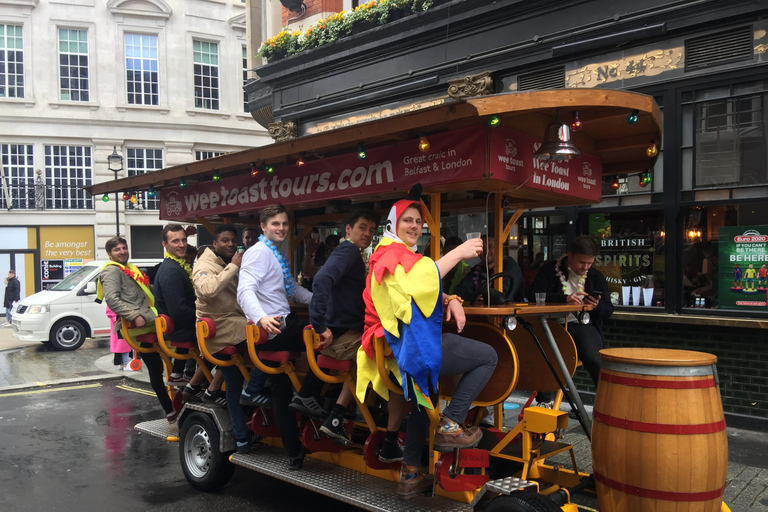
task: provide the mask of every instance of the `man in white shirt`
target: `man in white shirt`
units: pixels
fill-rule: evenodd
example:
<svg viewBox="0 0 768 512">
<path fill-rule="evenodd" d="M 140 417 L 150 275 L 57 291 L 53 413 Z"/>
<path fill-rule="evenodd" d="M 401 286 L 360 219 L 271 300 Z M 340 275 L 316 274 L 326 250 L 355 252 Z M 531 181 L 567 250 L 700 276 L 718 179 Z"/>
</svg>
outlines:
<svg viewBox="0 0 768 512">
<path fill-rule="evenodd" d="M 304 352 L 303 329 L 306 322 L 290 311 L 289 300 L 298 303 L 309 304 L 312 293 L 298 285 L 292 277 L 288 260 L 279 250 L 289 231 L 289 218 L 285 208 L 280 204 L 268 206 L 261 211 L 260 219 L 263 235 L 259 237 L 259 242 L 244 253 L 237 292 L 237 300 L 248 320 L 257 324 L 266 331 L 269 337 L 267 342 L 258 346 L 259 350 Z M 300 470 L 306 451 L 299 439 L 298 425 L 293 411 L 288 406 L 292 398 L 292 386 L 287 374 L 272 375 L 272 397 L 276 423 L 280 431 L 283 444 L 289 457 L 289 470 Z"/>
</svg>

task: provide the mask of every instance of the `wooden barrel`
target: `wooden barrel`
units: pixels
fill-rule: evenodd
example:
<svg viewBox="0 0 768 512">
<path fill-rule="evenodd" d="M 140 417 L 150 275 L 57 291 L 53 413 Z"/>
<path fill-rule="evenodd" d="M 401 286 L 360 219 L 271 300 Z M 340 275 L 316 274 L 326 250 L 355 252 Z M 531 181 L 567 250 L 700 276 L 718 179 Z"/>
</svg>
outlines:
<svg viewBox="0 0 768 512">
<path fill-rule="evenodd" d="M 720 512 L 728 464 L 727 435 L 715 365 L 717 358 L 713 355 L 699 352 L 663 349 L 620 348 L 601 350 L 601 372 L 597 391 L 592 432 L 593 466 L 601 512 Z"/>
</svg>

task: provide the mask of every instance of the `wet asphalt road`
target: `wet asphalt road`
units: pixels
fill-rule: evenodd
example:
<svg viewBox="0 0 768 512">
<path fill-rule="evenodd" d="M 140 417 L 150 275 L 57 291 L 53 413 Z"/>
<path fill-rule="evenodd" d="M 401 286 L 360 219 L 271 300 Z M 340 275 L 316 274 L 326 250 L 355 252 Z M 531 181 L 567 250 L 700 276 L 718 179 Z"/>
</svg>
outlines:
<svg viewBox="0 0 768 512">
<path fill-rule="evenodd" d="M 241 468 L 237 469 L 230 483 L 217 493 L 203 493 L 190 488 L 179 466 L 178 443 L 168 443 L 132 430 L 135 423 L 162 417 L 155 397 L 119 388 L 121 381 L 105 381 L 77 386 L 62 386 L 0 395 L 0 483 L 0 510 L 7 512 L 92 510 L 98 508 L 109 512 L 132 511 L 159 511 L 210 512 L 239 510 L 282 511 L 315 509 L 344 512 L 358 509 Z"/>
</svg>

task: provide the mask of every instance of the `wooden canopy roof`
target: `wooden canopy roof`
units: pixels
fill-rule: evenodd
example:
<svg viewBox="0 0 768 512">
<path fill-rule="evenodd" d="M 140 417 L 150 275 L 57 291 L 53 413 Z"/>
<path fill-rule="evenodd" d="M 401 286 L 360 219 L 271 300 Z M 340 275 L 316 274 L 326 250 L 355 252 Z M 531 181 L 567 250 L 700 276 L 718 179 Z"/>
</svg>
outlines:
<svg viewBox="0 0 768 512">
<path fill-rule="evenodd" d="M 156 189 L 178 185 L 183 177 L 188 184 L 211 180 L 215 172 L 224 177 L 250 172 L 251 166 L 265 163 L 278 167 L 294 163 L 301 153 L 309 159 L 353 152 L 360 141 L 368 148 L 390 145 L 417 137 L 422 133 L 432 134 L 476 125 L 484 127 L 491 115 L 499 116 L 501 125 L 539 138 L 543 136 L 546 126 L 559 110 L 564 121 L 570 121 L 573 112 L 578 111 L 583 127 L 580 131 L 572 133 L 573 142 L 580 151 L 597 156 L 603 163 L 603 175 L 624 174 L 643 171 L 652 167 L 657 159 L 646 156 L 646 150 L 653 141 L 661 142 L 661 112 L 652 97 L 632 92 L 591 89 L 569 89 L 502 94 L 457 101 L 449 100 L 437 106 L 306 136 L 208 159 L 166 168 L 162 170 L 95 184 L 86 189 L 93 195 L 129 190 L 147 190 L 151 185 Z M 639 120 L 633 124 L 628 123 L 627 116 L 636 110 Z"/>
</svg>

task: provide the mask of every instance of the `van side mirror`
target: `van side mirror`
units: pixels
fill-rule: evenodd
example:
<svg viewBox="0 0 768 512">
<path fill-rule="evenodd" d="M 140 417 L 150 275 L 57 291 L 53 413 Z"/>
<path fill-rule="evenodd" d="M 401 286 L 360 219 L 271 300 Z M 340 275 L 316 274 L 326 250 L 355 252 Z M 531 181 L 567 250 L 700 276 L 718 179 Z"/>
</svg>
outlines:
<svg viewBox="0 0 768 512">
<path fill-rule="evenodd" d="M 97 285 L 96 281 L 92 281 L 87 283 L 84 289 L 84 293 L 88 295 L 96 294 L 97 290 Z"/>
</svg>

